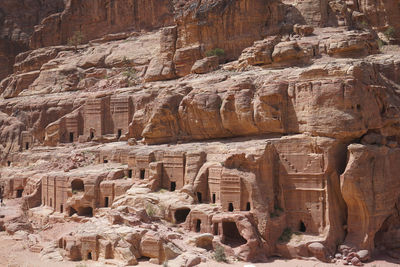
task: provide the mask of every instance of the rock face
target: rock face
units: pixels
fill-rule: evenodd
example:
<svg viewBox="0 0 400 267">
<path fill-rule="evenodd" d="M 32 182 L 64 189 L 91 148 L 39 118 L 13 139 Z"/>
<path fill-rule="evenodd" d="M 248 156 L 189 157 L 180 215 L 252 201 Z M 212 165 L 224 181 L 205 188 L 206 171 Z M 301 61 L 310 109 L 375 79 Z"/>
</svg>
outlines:
<svg viewBox="0 0 400 267">
<path fill-rule="evenodd" d="M 379 3 L 374 4 L 369 1 L 362 0 L 358 3 L 359 11 L 363 13 L 369 24 L 381 31 L 385 31 L 391 27 L 394 29 L 392 36 L 398 40 L 400 33 L 400 7 L 396 1 L 386 1 Z"/>
<path fill-rule="evenodd" d="M 381 235 L 388 235 L 387 231 L 399 231 L 397 223 L 393 225 L 394 221 L 390 222 L 392 217 L 397 216 L 398 212 L 398 201 L 400 196 L 399 191 L 400 182 L 392 172 L 396 173 L 398 164 L 400 151 L 396 148 L 381 147 L 366 145 L 351 145 L 349 148 L 350 157 L 346 169 L 341 178 L 342 193 L 348 208 L 348 234 L 346 238 L 346 242 L 359 246 L 364 249 L 372 250 L 375 246 L 375 243 L 385 242 Z"/>
<path fill-rule="evenodd" d="M 233 59 L 237 57 L 244 48 L 249 46 L 256 40 L 261 38 L 265 32 L 279 31 L 279 23 L 282 19 L 283 7 L 279 2 L 275 1 L 266 4 L 263 0 L 244 0 L 234 1 L 218 0 L 216 1 L 201 1 L 196 4 L 196 1 L 189 1 L 178 15 L 177 19 L 178 33 L 177 49 L 179 49 L 199 43 L 204 45 L 204 52 L 218 48 L 224 49 L 227 59 Z"/>
<path fill-rule="evenodd" d="M 101 37 L 106 34 L 116 33 L 129 30 L 149 30 L 163 26 L 167 26 L 173 24 L 172 3 L 168 0 L 150 0 L 119 0 L 115 1 L 107 0 L 93 0 L 82 2 L 78 0 L 68 0 L 65 4 L 65 10 L 61 13 L 56 14 L 45 19 L 35 30 L 31 38 L 30 47 L 34 49 L 41 47 L 67 44 L 68 40 L 77 32 L 81 32 L 82 36 L 82 43 Z"/>
<path fill-rule="evenodd" d="M 398 4 L 393 0 L 372 4 L 367 1 L 336 1 L 192 0 L 119 0 L 17 1 L 5 0 L 0 3 L 0 183 L 8 207 L 0 210 L 0 229 L 22 240 L 31 251 L 40 252 L 43 259 L 91 260 L 118 265 L 134 265 L 146 258 L 152 263 L 191 266 L 220 257 L 248 261 L 266 261 L 268 257 L 278 255 L 288 258 L 316 258 L 327 263 L 334 259 L 358 266 L 380 251 L 399 258 L 400 154 L 400 49 L 397 45 L 399 30 Z M 20 16 L 29 7 L 28 16 Z"/>
<path fill-rule="evenodd" d="M 0 3 L 0 81 L 13 71 L 14 58 L 18 54 L 28 49 L 29 41 L 30 37 L 34 30 L 34 26 L 40 23 L 40 21 L 51 14 L 59 12 L 63 10 L 64 6 L 63 0 L 56 0 L 27 1 L 5 0 Z"/>
<path fill-rule="evenodd" d="M 218 56 L 210 56 L 212 57 L 207 57 L 203 59 L 199 60 L 196 61 L 191 70 L 192 73 L 203 74 L 217 69 L 219 64 L 219 60 Z"/>
</svg>

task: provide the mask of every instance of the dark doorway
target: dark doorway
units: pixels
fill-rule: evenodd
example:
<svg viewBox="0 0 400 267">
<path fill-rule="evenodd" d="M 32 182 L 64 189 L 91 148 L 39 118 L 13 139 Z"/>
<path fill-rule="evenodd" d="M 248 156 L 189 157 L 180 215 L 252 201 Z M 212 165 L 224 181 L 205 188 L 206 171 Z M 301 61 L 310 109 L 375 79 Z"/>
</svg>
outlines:
<svg viewBox="0 0 400 267">
<path fill-rule="evenodd" d="M 87 256 L 88 261 L 89 260 L 92 260 L 92 254 L 90 251 Z"/>
<path fill-rule="evenodd" d="M 113 257 L 113 248 L 111 243 L 109 243 L 105 246 L 105 250 L 104 257 L 106 259 L 112 259 Z"/>
<path fill-rule="evenodd" d="M 299 231 L 302 232 L 306 232 L 306 227 L 303 221 L 300 221 L 299 227 Z"/>
<path fill-rule="evenodd" d="M 28 150 L 29 148 L 29 143 L 27 141 L 25 144 L 25 149 Z"/>
<path fill-rule="evenodd" d="M 69 212 L 69 216 L 73 216 L 72 215 L 77 213 L 77 212 L 74 208 L 70 207 Z"/>
<path fill-rule="evenodd" d="M 74 142 L 74 134 L 75 133 L 71 132 L 69 134 L 69 142 L 72 142 L 70 143 Z"/>
<path fill-rule="evenodd" d="M 224 243 L 231 246 L 232 247 L 237 247 L 241 245 L 245 244 L 248 242 L 242 236 L 239 232 L 235 222 L 224 222 L 222 223 L 223 231 L 223 239 Z"/>
<path fill-rule="evenodd" d="M 50 198 L 50 207 L 52 207 L 52 198 Z"/>
<path fill-rule="evenodd" d="M 183 223 L 185 222 L 188 215 L 190 213 L 190 209 L 188 208 L 184 208 L 176 210 L 174 215 L 176 223 L 181 224 L 179 223 Z"/>
<path fill-rule="evenodd" d="M 229 203 L 228 207 L 228 211 L 231 212 L 235 211 L 234 210 L 234 208 L 233 203 Z"/>
<path fill-rule="evenodd" d="M 250 211 L 251 210 L 251 206 L 250 202 L 247 202 L 246 207 L 246 211 Z"/>
<path fill-rule="evenodd" d="M 128 177 L 131 178 L 132 178 L 132 170 L 128 170 Z"/>
<path fill-rule="evenodd" d="M 63 213 L 63 205 L 60 205 L 60 213 Z"/>
<path fill-rule="evenodd" d="M 170 185 L 170 191 L 172 192 L 176 190 L 176 182 L 171 182 Z"/>
<path fill-rule="evenodd" d="M 146 262 L 147 263 L 150 259 L 151 258 L 144 256 L 142 256 L 136 260 L 139 262 Z"/>
<path fill-rule="evenodd" d="M 122 130 L 120 129 L 118 129 L 117 135 L 117 139 L 119 139 L 122 135 Z"/>
<path fill-rule="evenodd" d="M 212 195 L 212 203 L 214 203 L 215 205 L 216 201 L 216 195 L 214 192 Z"/>
<path fill-rule="evenodd" d="M 145 169 L 141 169 L 140 172 L 140 179 L 143 179 L 141 180 L 145 179 Z"/>
<path fill-rule="evenodd" d="M 107 159 L 103 159 L 103 163 L 108 163 L 108 160 Z"/>
<path fill-rule="evenodd" d="M 197 192 L 197 198 L 199 203 L 202 203 L 202 196 L 201 192 Z"/>
<path fill-rule="evenodd" d="M 72 193 L 74 194 L 78 192 L 83 192 L 84 190 L 84 184 L 82 180 L 78 179 L 71 181 L 71 185 Z"/>
<path fill-rule="evenodd" d="M 82 207 L 78 209 L 78 215 L 81 216 L 92 217 L 93 215 L 93 211 L 92 207 Z"/>
<path fill-rule="evenodd" d="M 90 132 L 90 139 L 91 141 L 94 137 L 94 132 Z"/>
<path fill-rule="evenodd" d="M 201 230 L 201 220 L 198 219 L 196 222 L 196 232 L 200 232 Z"/>
<path fill-rule="evenodd" d="M 105 203 L 104 206 L 107 207 L 109 206 L 109 197 L 105 197 L 104 202 Z"/>
<path fill-rule="evenodd" d="M 16 196 L 17 198 L 21 198 L 23 193 L 23 189 L 17 189 Z"/>
<path fill-rule="evenodd" d="M 218 227 L 218 223 L 214 223 L 213 226 L 213 233 L 214 235 L 218 235 L 219 234 Z"/>
<path fill-rule="evenodd" d="M 7 161 L 7 165 L 10 166 L 11 166 L 11 161 Z"/>
</svg>

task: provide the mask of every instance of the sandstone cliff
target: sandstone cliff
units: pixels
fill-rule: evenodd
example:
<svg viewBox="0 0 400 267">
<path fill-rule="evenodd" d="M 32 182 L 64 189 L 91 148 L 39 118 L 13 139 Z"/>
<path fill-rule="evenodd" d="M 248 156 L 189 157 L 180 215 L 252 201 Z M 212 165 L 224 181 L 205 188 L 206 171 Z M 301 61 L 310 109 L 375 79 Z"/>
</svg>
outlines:
<svg viewBox="0 0 400 267">
<path fill-rule="evenodd" d="M 43 259 L 92 260 L 131 265 L 144 258 L 158 264 L 168 261 L 181 266 L 191 266 L 214 259 L 214 252 L 222 249 L 227 256 L 245 261 L 263 261 L 272 256 L 291 258 L 315 258 L 327 262 L 339 261 L 359 265 L 381 252 L 400 259 L 399 190 L 400 90 L 400 7 L 395 0 L 387 0 L 377 3 L 369 1 L 225 0 L 156 0 L 25 1 L 7 0 L 0 3 L 0 184 L 8 201 L 15 204 L 15 212 L 1 219 L 0 228 L 12 234 L 22 230 L 31 234 L 23 239 L 31 251 L 40 252 Z M 48 223 L 67 226 L 56 235 L 49 233 Z"/>
<path fill-rule="evenodd" d="M 28 49 L 30 37 L 34 30 L 34 26 L 40 24 L 41 20 L 54 13 L 60 12 L 64 9 L 64 4 L 62 0 L 48 1 L 43 0 L 33 1 L 23 1 L 5 0 L 0 3 L 0 79 L 4 78 L 13 71 L 14 58 L 18 54 Z"/>
</svg>

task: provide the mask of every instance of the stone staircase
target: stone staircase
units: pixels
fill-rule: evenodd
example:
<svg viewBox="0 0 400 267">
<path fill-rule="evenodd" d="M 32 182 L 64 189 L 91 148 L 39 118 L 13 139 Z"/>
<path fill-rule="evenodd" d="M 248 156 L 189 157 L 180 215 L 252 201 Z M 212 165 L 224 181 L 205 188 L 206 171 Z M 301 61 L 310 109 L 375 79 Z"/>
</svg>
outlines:
<svg viewBox="0 0 400 267">
<path fill-rule="evenodd" d="M 291 171 L 297 173 L 298 171 L 292 163 L 287 159 L 285 155 L 281 154 L 281 159 L 283 160 L 284 164 L 284 165 L 289 167 Z"/>
</svg>

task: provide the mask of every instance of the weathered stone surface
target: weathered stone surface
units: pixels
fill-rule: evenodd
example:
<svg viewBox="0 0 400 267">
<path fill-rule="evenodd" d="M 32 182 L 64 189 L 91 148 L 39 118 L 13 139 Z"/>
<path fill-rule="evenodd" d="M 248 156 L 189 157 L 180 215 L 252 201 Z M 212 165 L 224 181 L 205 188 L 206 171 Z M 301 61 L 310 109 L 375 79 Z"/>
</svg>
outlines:
<svg viewBox="0 0 400 267">
<path fill-rule="evenodd" d="M 303 36 L 308 36 L 312 35 L 314 31 L 314 27 L 310 25 L 303 25 L 295 24 L 293 27 L 293 31 L 297 34 Z"/>
<path fill-rule="evenodd" d="M 184 5 L 183 10 L 177 16 L 178 33 L 177 48 L 178 50 L 183 48 L 200 44 L 204 45 L 204 52 L 219 48 L 224 50 L 227 59 L 234 59 L 238 57 L 243 49 L 249 46 L 256 40 L 261 38 L 264 32 L 275 33 L 279 31 L 281 21 L 283 20 L 284 6 L 278 2 L 270 2 L 266 3 L 260 0 L 247 0 L 233 1 L 218 0 L 214 1 L 203 1 L 196 3 L 196 1 L 190 1 Z"/>
<path fill-rule="evenodd" d="M 38 77 L 40 73 L 39 71 L 31 71 L 33 72 L 28 72 L 13 76 L 11 76 L 8 78 L 3 80 L 0 85 L 0 92 L 3 96 L 5 98 L 9 98 L 18 96 L 22 91 L 28 89 L 29 87 Z"/>
<path fill-rule="evenodd" d="M 326 249 L 323 244 L 316 242 L 309 244 L 307 248 L 308 248 L 308 250 L 313 256 L 322 261 L 327 262 L 329 261 L 327 256 L 327 252 Z"/>
<path fill-rule="evenodd" d="M 65 9 L 62 13 L 58 13 L 51 16 L 42 21 L 33 34 L 30 43 L 31 48 L 36 48 L 63 44 L 67 44 L 68 41 L 75 33 L 80 31 L 82 35 L 82 42 L 86 42 L 101 37 L 106 34 L 115 33 L 127 30 L 127 29 L 139 31 L 145 28 L 149 30 L 172 24 L 173 16 L 171 12 L 171 3 L 167 0 L 149 2 L 141 0 L 119 0 L 115 2 L 111 2 L 107 0 L 91 0 L 84 3 L 84 6 L 80 1 L 74 0 L 68 0 L 65 5 Z"/>
<path fill-rule="evenodd" d="M 368 250 L 361 250 L 357 252 L 357 256 L 362 262 L 366 262 L 370 260 L 370 254 Z"/>
<path fill-rule="evenodd" d="M 202 234 L 195 237 L 193 241 L 194 241 L 194 244 L 198 247 L 208 249 L 212 248 L 212 242 L 214 238 L 215 237 L 211 234 L 205 233 L 207 234 Z"/>
<path fill-rule="evenodd" d="M 256 41 L 251 47 L 244 49 L 242 53 L 239 58 L 239 63 L 243 65 L 243 64 L 250 65 L 264 65 L 272 63 L 272 54 L 274 47 L 280 40 L 280 37 L 274 36 L 265 39 L 261 41 Z"/>
<path fill-rule="evenodd" d="M 177 76 L 182 77 L 188 75 L 190 72 L 194 63 L 199 59 L 203 57 L 204 52 L 202 48 L 203 47 L 197 46 L 199 45 L 195 45 L 193 46 L 181 48 L 176 50 L 174 57 L 174 62 Z"/>
<path fill-rule="evenodd" d="M 272 60 L 277 63 L 281 63 L 284 62 L 291 65 L 298 63 L 305 63 L 309 60 L 311 55 L 308 51 L 304 50 L 300 47 L 296 41 L 290 41 L 286 42 L 281 42 L 274 47 L 274 50 L 272 54 Z"/>
<path fill-rule="evenodd" d="M 348 234 L 346 238 L 346 242 L 356 247 L 369 250 L 374 248 L 374 240 L 375 236 L 382 226 L 385 220 L 392 216 L 396 211 L 396 206 L 399 196 L 399 180 L 391 173 L 396 173 L 399 165 L 398 161 L 400 160 L 398 148 L 393 149 L 383 146 L 366 146 L 353 144 L 349 146 L 349 151 L 350 155 L 348 164 L 345 171 L 341 177 L 341 188 L 343 196 L 348 208 Z M 364 223 L 360 225 L 360 220 Z"/>
<path fill-rule="evenodd" d="M 322 1 L 308 0 L 304 1 L 296 0 L 289 0 L 284 3 L 291 3 L 297 12 L 301 14 L 301 18 L 299 22 L 309 24 L 315 26 L 351 26 L 352 24 L 351 10 L 346 3 L 353 3 L 349 1 L 346 2 L 338 0 L 330 1 Z"/>
<path fill-rule="evenodd" d="M 359 1 L 359 11 L 365 15 L 365 20 L 372 26 L 383 32 L 387 30 L 387 28 L 393 27 L 395 30 L 393 34 L 393 38 L 397 38 L 397 42 L 400 35 L 400 7 L 396 1 L 387 1 L 379 3 L 374 4 L 365 0 Z"/>
<path fill-rule="evenodd" d="M 34 50 L 28 51 L 20 54 L 16 57 L 14 66 L 14 70 L 18 72 L 26 72 L 40 70 L 41 67 L 50 60 L 56 57 L 60 51 L 67 50 L 67 48 L 63 47 L 53 47 L 49 48 L 45 48 Z"/>
<path fill-rule="evenodd" d="M 228 260 L 265 261 L 273 255 L 291 258 L 313 257 L 328 263 L 339 249 L 341 262 L 359 266 L 379 249 L 395 256 L 399 248 L 398 148 L 400 140 L 399 90 L 400 82 L 400 49 L 394 45 L 378 47 L 378 37 L 393 45 L 398 34 L 396 7 L 391 0 L 376 5 L 379 10 L 373 10 L 370 3 L 336 0 L 332 1 L 196 0 L 183 1 L 101 0 L 80 1 L 68 0 L 60 10 L 43 0 L 39 14 L 36 6 L 32 6 L 33 19 L 17 18 L 28 2 L 10 7 L 12 0 L 0 2 L 0 66 L 7 65 L 0 74 L 7 77 L 0 82 L 0 184 L 7 206 L 0 209 L 0 230 L 7 230 L 29 250 L 41 253 L 42 260 L 90 260 L 113 265 L 133 265 L 146 258 L 152 263 L 190 266 L 213 260 L 214 250 L 224 250 Z M 26 50 L 29 38 L 33 49 L 15 56 L 18 52 Z M 41 17 L 46 17 L 35 29 L 32 38 L 33 27 Z M 74 34 L 79 40 L 66 46 Z M 394 8 L 384 12 L 382 6 Z M 374 16 L 383 16 L 378 22 Z"/>
<path fill-rule="evenodd" d="M 347 57 L 352 56 L 357 57 L 365 55 L 372 53 L 377 50 L 377 45 L 374 36 L 368 33 L 360 34 L 353 33 L 349 33 L 343 36 L 334 36 L 328 41 L 326 46 L 327 52 L 330 56 Z"/>
<path fill-rule="evenodd" d="M 62 11 L 64 7 L 64 1 L 60 0 L 28 1 L 3 0 L 0 4 L 0 80 L 12 73 L 15 56 L 20 53 L 25 51 L 28 49 L 29 39 L 34 30 L 34 26 L 40 23 L 40 21 L 51 14 Z"/>
<path fill-rule="evenodd" d="M 201 74 L 207 73 L 213 71 L 217 69 L 219 64 L 219 60 L 218 56 L 210 56 L 212 57 L 207 57 L 203 59 L 197 60 L 193 66 L 192 67 L 191 71 L 192 73 Z"/>
<path fill-rule="evenodd" d="M 197 256 L 191 256 L 193 257 L 189 257 L 186 262 L 185 266 L 190 267 L 198 265 L 201 263 L 201 258 Z"/>
<path fill-rule="evenodd" d="M 353 257 L 351 260 L 351 264 L 354 266 L 362 266 L 362 264 L 360 260 L 361 259 L 356 258 L 358 257 Z"/>
<path fill-rule="evenodd" d="M 157 237 L 153 234 L 147 234 L 142 238 L 140 246 L 140 251 L 142 255 L 151 258 L 161 258 L 162 245 L 162 241 Z"/>
<path fill-rule="evenodd" d="M 175 67 L 173 63 L 173 55 L 174 57 L 176 47 L 177 31 L 176 27 L 170 27 L 161 29 L 160 48 L 160 54 L 152 58 L 146 71 L 145 81 L 152 81 L 167 80 L 172 79 L 176 77 L 175 72 Z"/>
</svg>

